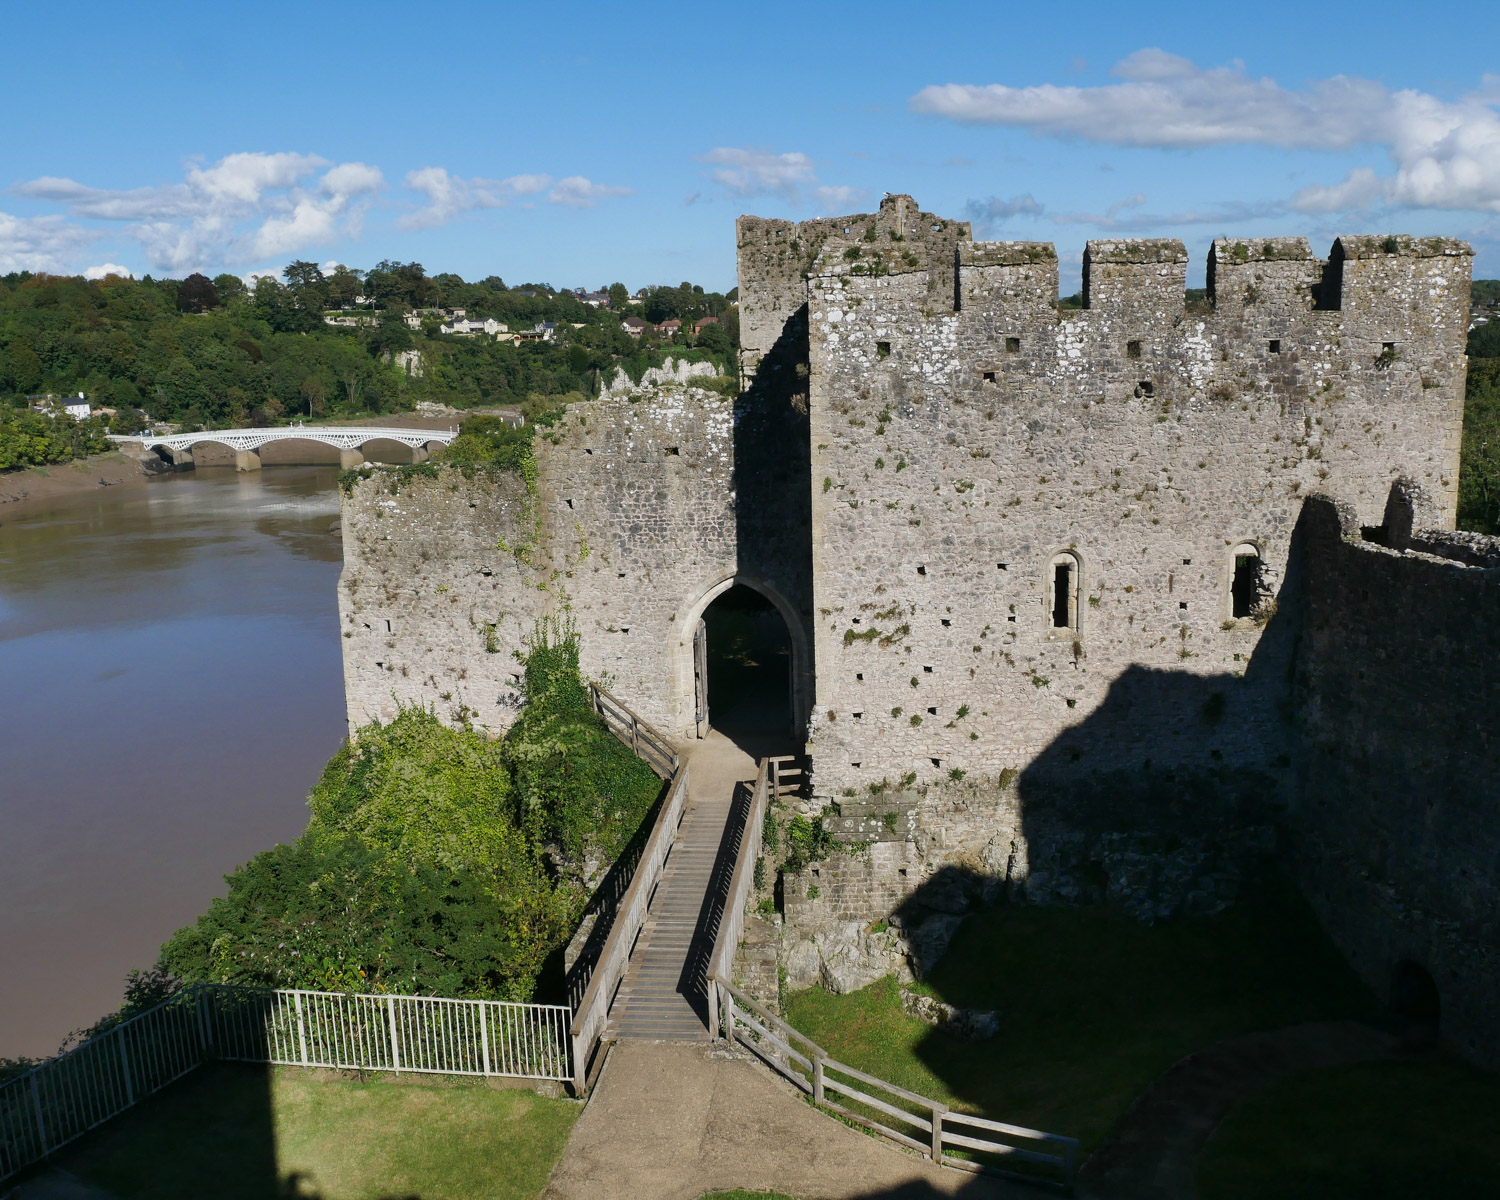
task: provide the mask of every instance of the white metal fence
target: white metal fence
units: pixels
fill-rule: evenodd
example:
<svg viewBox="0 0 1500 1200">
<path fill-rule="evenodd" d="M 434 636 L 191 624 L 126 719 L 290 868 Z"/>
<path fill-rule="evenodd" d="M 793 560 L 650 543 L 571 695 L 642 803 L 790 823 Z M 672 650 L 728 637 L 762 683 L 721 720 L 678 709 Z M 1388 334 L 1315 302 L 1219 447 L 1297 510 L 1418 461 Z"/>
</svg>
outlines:
<svg viewBox="0 0 1500 1200">
<path fill-rule="evenodd" d="M 0 1086 L 0 1181 L 10 1176 L 211 1059 L 345 1069 L 566 1080 L 574 1078 L 569 1008 L 562 1006 L 407 996 L 365 995 L 196 984 L 146 1012 Z"/>
</svg>

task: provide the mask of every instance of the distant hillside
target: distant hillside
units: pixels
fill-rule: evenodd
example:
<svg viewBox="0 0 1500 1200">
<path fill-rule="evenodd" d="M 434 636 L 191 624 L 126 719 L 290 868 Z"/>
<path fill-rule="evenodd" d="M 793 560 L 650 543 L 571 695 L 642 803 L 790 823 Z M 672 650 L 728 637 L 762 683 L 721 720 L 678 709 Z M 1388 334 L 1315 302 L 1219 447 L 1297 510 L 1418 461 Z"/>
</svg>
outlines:
<svg viewBox="0 0 1500 1200">
<path fill-rule="evenodd" d="M 613 286 L 616 309 L 589 306 L 572 294 L 536 284 L 511 289 L 495 276 L 473 284 L 448 273 L 429 278 L 420 264 L 383 262 L 365 273 L 342 269 L 326 277 L 315 264 L 298 262 L 287 267 L 283 282 L 260 278 L 251 291 L 233 275 L 175 280 L 64 277 L 16 273 L 0 277 L 0 405 L 22 406 L 28 394 L 85 392 L 93 403 L 122 410 L 144 408 L 152 417 L 198 427 L 262 424 L 297 415 L 313 418 L 408 409 L 421 399 L 463 407 L 498 404 L 535 410 L 553 405 L 547 398 L 594 391 L 599 377 L 623 366 L 632 376 L 661 361 L 665 349 L 730 365 L 737 341 L 737 311 L 727 297 L 690 285 L 648 289 L 641 304 L 628 305 L 624 287 Z M 550 325 L 546 338 L 510 343 L 441 334 L 442 311 L 460 308 L 472 319 L 492 318 L 527 335 L 539 324 Z M 631 314 L 653 323 L 679 317 L 686 328 L 676 341 L 664 341 L 652 328 L 633 338 L 620 325 Z M 705 315 L 720 319 L 694 336 L 692 324 Z M 326 315 L 349 324 L 327 325 Z"/>
</svg>

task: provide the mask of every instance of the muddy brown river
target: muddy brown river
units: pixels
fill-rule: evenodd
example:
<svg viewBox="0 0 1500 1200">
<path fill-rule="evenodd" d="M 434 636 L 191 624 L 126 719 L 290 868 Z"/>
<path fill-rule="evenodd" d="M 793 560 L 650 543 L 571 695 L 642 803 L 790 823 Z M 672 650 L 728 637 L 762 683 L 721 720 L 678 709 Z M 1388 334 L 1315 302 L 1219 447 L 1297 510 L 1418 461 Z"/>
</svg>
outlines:
<svg viewBox="0 0 1500 1200">
<path fill-rule="evenodd" d="M 53 1054 L 65 1035 L 117 1007 L 126 971 L 153 963 L 160 943 L 224 892 L 223 875 L 262 849 L 297 836 L 306 823 L 306 793 L 345 732 L 335 591 L 342 548 L 328 530 L 339 514 L 334 468 L 286 466 L 249 474 L 212 468 L 28 506 L 0 506 L 0 1056 Z"/>
</svg>

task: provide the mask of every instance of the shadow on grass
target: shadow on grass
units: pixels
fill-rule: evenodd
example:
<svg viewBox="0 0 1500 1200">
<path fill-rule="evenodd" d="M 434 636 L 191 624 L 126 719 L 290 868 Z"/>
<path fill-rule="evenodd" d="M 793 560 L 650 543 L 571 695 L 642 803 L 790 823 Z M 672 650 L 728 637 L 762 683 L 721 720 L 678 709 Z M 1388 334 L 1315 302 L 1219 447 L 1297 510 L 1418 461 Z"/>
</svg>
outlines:
<svg viewBox="0 0 1500 1200">
<path fill-rule="evenodd" d="M 297 1069 L 217 1064 L 200 1069 L 92 1133 L 56 1157 L 53 1164 L 123 1200 L 185 1200 L 207 1196 L 232 1200 L 459 1200 L 481 1195 L 499 1200 L 533 1200 L 565 1146 L 578 1107 L 571 1101 L 547 1098 L 525 1088 L 496 1088 L 468 1082 L 404 1082 L 315 1078 Z"/>
</svg>

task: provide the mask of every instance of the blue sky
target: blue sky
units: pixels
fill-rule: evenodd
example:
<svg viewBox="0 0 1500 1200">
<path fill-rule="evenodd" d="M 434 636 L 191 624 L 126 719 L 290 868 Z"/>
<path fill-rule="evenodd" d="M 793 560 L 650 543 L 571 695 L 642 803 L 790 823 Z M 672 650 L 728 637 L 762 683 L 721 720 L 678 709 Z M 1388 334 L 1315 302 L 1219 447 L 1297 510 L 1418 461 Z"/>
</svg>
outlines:
<svg viewBox="0 0 1500 1200">
<path fill-rule="evenodd" d="M 911 192 L 929 211 L 974 221 L 976 236 L 1054 241 L 1070 291 L 1089 237 L 1182 236 L 1199 277 L 1208 240 L 1221 235 L 1305 234 L 1322 254 L 1338 232 L 1449 233 L 1475 242 L 1477 275 L 1500 276 L 1500 47 L 1482 7 L 1450 5 L 998 5 L 944 4 L 528 5 L 94 4 L 7 6 L 7 109 L 0 131 L 0 270 L 253 273 L 299 258 L 366 266 L 384 258 L 421 261 L 430 270 L 566 286 L 691 281 L 722 289 L 734 283 L 733 218 L 742 212 L 798 218 L 872 209 L 883 192 Z"/>
</svg>

